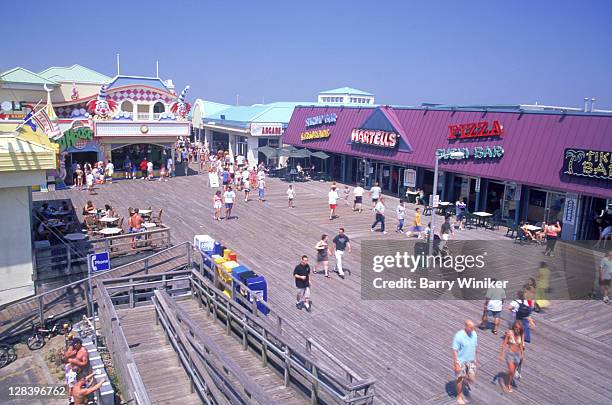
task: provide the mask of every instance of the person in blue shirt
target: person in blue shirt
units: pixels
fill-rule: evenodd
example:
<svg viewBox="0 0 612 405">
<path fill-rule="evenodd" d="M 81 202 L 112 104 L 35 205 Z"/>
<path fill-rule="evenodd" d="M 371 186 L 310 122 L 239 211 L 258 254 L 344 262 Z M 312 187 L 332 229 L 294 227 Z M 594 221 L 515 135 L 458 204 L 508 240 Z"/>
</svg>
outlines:
<svg viewBox="0 0 612 405">
<path fill-rule="evenodd" d="M 478 342 L 477 335 L 475 331 L 474 323 L 470 320 L 465 320 L 464 329 L 457 332 L 454 336 L 452 346 L 453 369 L 457 378 L 456 382 L 457 400 L 458 404 L 466 404 L 465 400 L 463 396 L 463 386 L 464 382 L 471 383 L 475 381 L 475 375 L 478 358 L 477 349 Z"/>
</svg>

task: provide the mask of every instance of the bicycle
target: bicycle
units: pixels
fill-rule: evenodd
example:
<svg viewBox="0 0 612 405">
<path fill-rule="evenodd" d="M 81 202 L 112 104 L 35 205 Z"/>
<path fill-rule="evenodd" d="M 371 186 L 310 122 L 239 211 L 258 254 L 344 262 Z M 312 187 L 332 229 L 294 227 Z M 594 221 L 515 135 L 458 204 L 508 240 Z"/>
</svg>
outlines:
<svg viewBox="0 0 612 405">
<path fill-rule="evenodd" d="M 12 346 L 6 345 L 2 344 L 4 345 L 0 345 L 0 368 L 4 367 L 8 364 L 16 360 L 17 356 L 16 352 Z"/>
<path fill-rule="evenodd" d="M 30 350 L 40 350 L 45 344 L 47 339 L 49 339 L 58 335 L 64 335 L 68 333 L 72 330 L 72 325 L 67 321 L 60 324 L 59 322 L 54 322 L 54 316 L 52 315 L 45 320 L 44 325 L 41 326 L 32 322 L 32 330 L 31 335 L 26 339 L 26 344 Z"/>
</svg>

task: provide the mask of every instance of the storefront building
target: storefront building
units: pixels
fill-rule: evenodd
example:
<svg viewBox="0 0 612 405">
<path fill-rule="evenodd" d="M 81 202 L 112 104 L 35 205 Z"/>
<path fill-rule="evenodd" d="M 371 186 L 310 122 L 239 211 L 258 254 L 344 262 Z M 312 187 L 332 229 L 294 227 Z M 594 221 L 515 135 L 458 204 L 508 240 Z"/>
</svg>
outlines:
<svg viewBox="0 0 612 405">
<path fill-rule="evenodd" d="M 563 224 L 563 237 L 567 239 L 588 239 L 598 237 L 594 219 L 612 198 L 612 114 L 551 111 L 532 111 L 513 109 L 438 107 L 428 108 L 374 107 L 296 107 L 283 137 L 283 142 L 294 146 L 323 151 L 332 156 L 326 166 L 333 178 L 350 183 L 360 182 L 370 186 L 377 180 L 385 192 L 396 195 L 404 195 L 407 188 L 423 188 L 428 195 L 432 193 L 434 160 L 439 157 L 439 194 L 442 201 L 454 202 L 461 198 L 467 202 L 469 211 L 487 211 L 507 220 L 535 222 L 560 220 Z M 451 151 L 463 151 L 463 159 L 452 159 L 447 157 Z"/>
<path fill-rule="evenodd" d="M 273 157 L 269 158 L 256 150 L 261 147 L 266 146 L 277 148 L 281 145 L 281 136 L 289 121 L 296 103 L 281 102 L 248 106 L 230 106 L 198 99 L 195 104 L 192 120 L 195 139 L 208 144 L 211 152 L 228 151 L 231 156 L 243 155 L 251 163 L 263 162 L 273 165 L 279 162 Z"/>
</svg>

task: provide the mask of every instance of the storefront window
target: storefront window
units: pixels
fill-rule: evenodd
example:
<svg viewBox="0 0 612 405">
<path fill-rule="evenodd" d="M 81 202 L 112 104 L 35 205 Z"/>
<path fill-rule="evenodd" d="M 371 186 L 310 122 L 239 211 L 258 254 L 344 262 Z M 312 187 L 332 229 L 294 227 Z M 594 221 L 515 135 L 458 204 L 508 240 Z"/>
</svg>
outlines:
<svg viewBox="0 0 612 405">
<path fill-rule="evenodd" d="M 116 170 L 120 170 L 124 169 L 128 160 L 134 164 L 139 165 L 142 160 L 146 158 L 148 161 L 152 161 L 155 169 L 159 168 L 164 163 L 167 158 L 168 154 L 167 150 L 163 146 L 150 144 L 134 144 L 132 145 L 126 145 L 112 150 L 111 155 L 111 159 Z"/>
<path fill-rule="evenodd" d="M 212 144 L 212 153 L 216 153 L 219 151 L 229 151 L 229 134 L 221 132 L 213 131 Z"/>
<path fill-rule="evenodd" d="M 245 137 L 240 136 L 236 136 L 236 155 L 241 155 L 246 156 L 247 154 L 248 149 L 247 138 Z"/>
<path fill-rule="evenodd" d="M 550 192 L 548 193 L 547 210 L 547 215 L 546 222 L 554 222 L 558 221 L 562 224 L 563 218 L 565 199 L 565 194 Z"/>
<path fill-rule="evenodd" d="M 534 223 L 543 221 L 545 218 L 545 213 L 547 193 L 543 190 L 531 189 L 529 193 L 529 197 L 526 216 L 527 221 Z"/>
<path fill-rule="evenodd" d="M 486 211 L 495 215 L 501 215 L 501 211 L 502 199 L 504 195 L 505 185 L 502 183 L 491 181 L 489 181 L 488 184 L 487 194 Z"/>
</svg>

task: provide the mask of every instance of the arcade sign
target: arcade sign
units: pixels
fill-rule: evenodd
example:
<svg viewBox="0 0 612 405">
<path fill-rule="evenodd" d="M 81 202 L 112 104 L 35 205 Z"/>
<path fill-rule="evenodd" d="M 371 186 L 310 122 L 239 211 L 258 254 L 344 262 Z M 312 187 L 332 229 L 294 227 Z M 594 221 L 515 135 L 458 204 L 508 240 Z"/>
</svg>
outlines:
<svg viewBox="0 0 612 405">
<path fill-rule="evenodd" d="M 569 148 L 564 151 L 563 173 L 574 176 L 578 176 L 608 180 L 612 180 L 612 152 L 606 151 L 599 151 L 587 149 L 581 149 Z"/>
<path fill-rule="evenodd" d="M 252 136 L 278 136 L 282 135 L 282 123 L 250 123 L 250 132 Z"/>
<path fill-rule="evenodd" d="M 489 122 L 485 121 L 462 124 L 457 124 L 449 125 L 449 140 L 483 138 L 488 137 L 501 136 L 503 133 L 503 126 L 496 120 L 494 120 L 491 127 L 489 126 Z"/>
<path fill-rule="evenodd" d="M 504 150 L 502 146 L 485 146 L 487 147 L 460 148 L 436 149 L 436 155 L 439 159 L 444 160 L 452 159 L 453 160 L 463 160 L 473 158 L 478 160 L 483 159 L 495 159 L 503 157 L 504 154 Z M 459 158 L 449 156 L 454 152 L 463 152 L 463 157 Z"/>
<path fill-rule="evenodd" d="M 335 113 L 330 113 L 328 114 L 320 115 L 312 117 L 306 118 L 305 120 L 305 124 L 306 128 L 319 125 L 330 124 L 335 124 L 337 120 L 337 114 Z"/>
<path fill-rule="evenodd" d="M 387 148 L 393 148 L 397 146 L 398 142 L 398 133 L 379 130 L 359 129 L 357 128 L 352 130 L 351 135 L 351 142 L 355 144 L 362 144 Z"/>
</svg>

